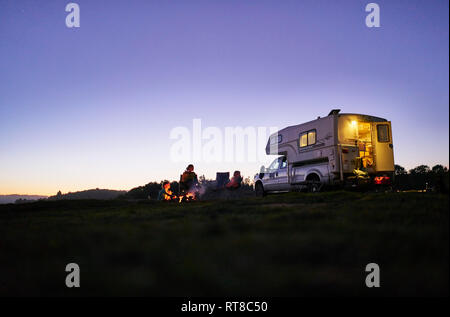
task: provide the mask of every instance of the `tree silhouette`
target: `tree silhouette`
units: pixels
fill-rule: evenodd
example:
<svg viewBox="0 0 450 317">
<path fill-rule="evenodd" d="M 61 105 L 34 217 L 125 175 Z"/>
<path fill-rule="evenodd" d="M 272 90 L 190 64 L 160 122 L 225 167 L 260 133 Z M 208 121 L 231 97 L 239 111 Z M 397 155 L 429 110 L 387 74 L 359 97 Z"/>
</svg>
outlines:
<svg viewBox="0 0 450 317">
<path fill-rule="evenodd" d="M 421 165 L 409 170 L 410 174 L 417 174 L 424 175 L 430 172 L 430 167 L 426 165 Z"/>
<path fill-rule="evenodd" d="M 433 166 L 431 170 L 432 170 L 433 173 L 438 174 L 442 174 L 448 171 L 447 167 L 445 167 L 442 165 L 438 164 L 438 165 Z"/>
<path fill-rule="evenodd" d="M 395 165 L 394 167 L 395 171 L 395 175 L 402 175 L 407 174 L 407 172 L 405 168 L 399 165 Z"/>
</svg>

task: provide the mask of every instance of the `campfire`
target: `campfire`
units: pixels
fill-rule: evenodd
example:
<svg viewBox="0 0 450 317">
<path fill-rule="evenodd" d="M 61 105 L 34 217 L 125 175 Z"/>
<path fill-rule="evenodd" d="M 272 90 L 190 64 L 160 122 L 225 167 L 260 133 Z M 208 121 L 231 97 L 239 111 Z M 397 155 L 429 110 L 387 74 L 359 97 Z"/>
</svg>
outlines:
<svg viewBox="0 0 450 317">
<path fill-rule="evenodd" d="M 164 198 L 165 201 L 178 201 L 179 203 L 184 202 L 188 202 L 197 200 L 196 192 L 189 192 L 178 195 L 174 195 L 172 191 L 168 190 L 166 191 L 167 195 Z"/>
<path fill-rule="evenodd" d="M 199 195 L 201 191 L 201 187 L 197 185 L 190 188 L 186 189 L 179 188 L 178 193 L 180 194 L 176 194 L 171 190 L 169 181 L 164 181 L 162 185 L 162 189 L 160 191 L 158 195 L 158 200 L 171 201 L 175 201 L 179 203 L 184 202 L 188 202 L 198 200 Z"/>
<path fill-rule="evenodd" d="M 195 192 L 188 192 L 184 194 L 178 196 L 179 203 L 183 202 L 187 202 L 196 200 L 196 197 Z"/>
</svg>

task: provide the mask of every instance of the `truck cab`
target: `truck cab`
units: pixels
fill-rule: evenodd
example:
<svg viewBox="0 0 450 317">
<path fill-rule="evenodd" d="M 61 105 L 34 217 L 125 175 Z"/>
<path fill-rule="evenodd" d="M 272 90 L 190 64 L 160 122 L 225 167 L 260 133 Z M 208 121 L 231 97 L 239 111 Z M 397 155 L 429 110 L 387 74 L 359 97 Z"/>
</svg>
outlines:
<svg viewBox="0 0 450 317">
<path fill-rule="evenodd" d="M 265 191 L 276 192 L 284 192 L 289 191 L 290 185 L 288 180 L 287 156 L 280 156 L 273 161 L 267 168 L 262 167 L 260 173 L 256 176 L 262 183 L 263 181 Z"/>
<path fill-rule="evenodd" d="M 262 166 L 259 174 L 255 175 L 255 191 L 258 196 L 263 196 L 267 193 L 277 193 L 288 192 L 294 190 L 301 190 L 303 189 L 312 192 L 316 192 L 320 190 L 325 182 L 328 182 L 329 172 L 327 164 L 318 163 L 309 165 L 305 165 L 303 169 L 296 167 L 289 168 L 288 160 L 287 156 L 280 156 L 271 163 L 268 168 Z M 295 182 L 299 177 L 303 178 L 299 183 Z M 302 170 L 304 174 L 300 174 Z"/>
</svg>

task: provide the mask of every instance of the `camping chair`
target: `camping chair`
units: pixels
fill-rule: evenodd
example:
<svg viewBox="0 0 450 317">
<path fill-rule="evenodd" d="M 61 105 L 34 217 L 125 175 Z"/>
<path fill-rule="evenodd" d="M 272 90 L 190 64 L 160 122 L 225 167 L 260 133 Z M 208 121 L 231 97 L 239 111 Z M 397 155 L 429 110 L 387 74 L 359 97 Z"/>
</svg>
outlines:
<svg viewBox="0 0 450 317">
<path fill-rule="evenodd" d="M 216 175 L 216 189 L 220 189 L 224 188 L 224 187 L 229 181 L 229 172 L 217 172 Z"/>
</svg>

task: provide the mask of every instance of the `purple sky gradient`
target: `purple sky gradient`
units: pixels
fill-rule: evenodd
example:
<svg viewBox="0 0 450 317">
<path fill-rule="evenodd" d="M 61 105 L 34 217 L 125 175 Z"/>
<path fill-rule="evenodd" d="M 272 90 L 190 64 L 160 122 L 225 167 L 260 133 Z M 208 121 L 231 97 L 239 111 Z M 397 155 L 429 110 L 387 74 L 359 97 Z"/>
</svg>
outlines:
<svg viewBox="0 0 450 317">
<path fill-rule="evenodd" d="M 371 1 L 269 1 L 229 0 L 121 1 L 78 0 L 81 10 L 81 28 L 70 29 L 65 26 L 65 5 L 71 1 L 42 1 L 0 0 L 0 194 L 50 194 L 98 187 L 124 189 L 163 179 L 177 179 L 185 164 L 173 164 L 168 161 L 170 130 L 177 126 L 192 127 L 192 119 L 201 118 L 204 126 L 285 126 L 301 123 L 328 114 L 330 109 L 338 107 L 345 112 L 362 113 L 384 117 L 392 121 L 396 163 L 409 169 L 420 164 L 449 164 L 449 1 L 376 1 L 381 9 L 381 28 L 366 28 L 364 6 Z M 216 171 L 240 169 L 246 177 L 260 170 L 255 164 L 204 164 L 197 162 L 196 171 L 213 179 Z"/>
</svg>

